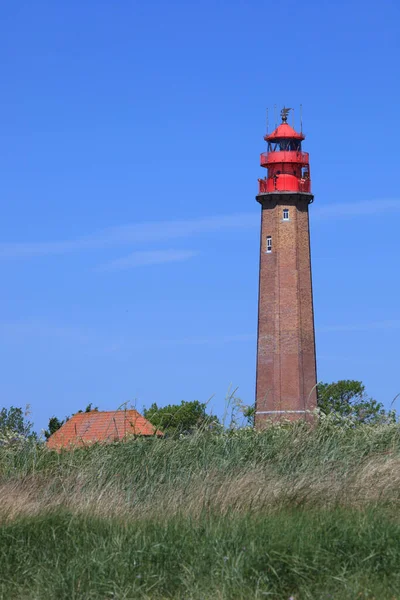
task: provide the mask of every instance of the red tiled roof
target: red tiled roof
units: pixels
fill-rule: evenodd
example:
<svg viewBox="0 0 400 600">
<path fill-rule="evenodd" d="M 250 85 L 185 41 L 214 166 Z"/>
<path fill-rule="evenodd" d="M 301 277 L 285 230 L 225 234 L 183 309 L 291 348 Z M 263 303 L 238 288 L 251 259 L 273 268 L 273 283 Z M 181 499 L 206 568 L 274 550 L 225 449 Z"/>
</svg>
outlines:
<svg viewBox="0 0 400 600">
<path fill-rule="evenodd" d="M 155 435 L 162 436 L 163 434 L 158 430 L 146 419 L 135 410 L 118 410 L 116 411 L 96 411 L 77 413 L 64 423 L 60 429 L 50 436 L 47 443 L 48 447 L 54 449 L 59 449 L 63 447 L 69 447 L 84 446 L 96 442 L 110 442 L 122 440 L 129 436 L 134 435 L 148 436 Z"/>
</svg>

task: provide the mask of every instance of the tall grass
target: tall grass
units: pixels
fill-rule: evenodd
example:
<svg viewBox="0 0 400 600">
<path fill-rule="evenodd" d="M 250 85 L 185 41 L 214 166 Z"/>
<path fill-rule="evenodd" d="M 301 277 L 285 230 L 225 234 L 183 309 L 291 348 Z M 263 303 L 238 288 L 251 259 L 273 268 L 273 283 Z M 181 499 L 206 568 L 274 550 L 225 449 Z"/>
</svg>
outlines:
<svg viewBox="0 0 400 600">
<path fill-rule="evenodd" d="M 304 598 L 333 599 L 375 598 L 382 600 L 393 598 L 400 588 L 400 526 L 372 512 L 358 513 L 340 510 L 330 511 L 300 511 L 283 511 L 273 516 L 235 516 L 220 518 L 204 515 L 195 521 L 177 517 L 165 520 L 102 520 L 60 512 L 14 522 L 0 529 L 1 594 L 6 599 L 112 599 L 160 598 L 199 599 Z"/>
<path fill-rule="evenodd" d="M 138 439 L 131 442 L 108 445 L 96 445 L 59 454 L 36 445 L 29 445 L 17 450 L 0 449 L 0 515 L 4 518 L 24 514 L 34 514 L 57 506 L 101 515 L 162 516 L 182 513 L 197 515 L 206 508 L 215 512 L 261 511 L 278 509 L 283 506 L 318 506 L 322 508 L 341 506 L 359 507 L 376 502 L 398 508 L 400 487 L 400 428 L 397 424 L 381 426 L 363 426 L 354 429 L 321 425 L 311 428 L 300 423 L 286 427 L 273 427 L 262 433 L 247 430 L 218 435 L 199 434 L 182 439 Z"/>
<path fill-rule="evenodd" d="M 58 454 L 36 444 L 0 450 L 0 577 L 2 598 L 290 598 L 357 598 L 395 598 L 400 586 L 400 526 L 398 522 L 400 503 L 400 427 L 396 424 L 377 426 L 339 427 L 327 422 L 310 427 L 302 423 L 271 427 L 261 434 L 248 429 L 219 435 L 203 433 L 180 439 L 139 439 L 124 443 L 84 448 Z"/>
</svg>

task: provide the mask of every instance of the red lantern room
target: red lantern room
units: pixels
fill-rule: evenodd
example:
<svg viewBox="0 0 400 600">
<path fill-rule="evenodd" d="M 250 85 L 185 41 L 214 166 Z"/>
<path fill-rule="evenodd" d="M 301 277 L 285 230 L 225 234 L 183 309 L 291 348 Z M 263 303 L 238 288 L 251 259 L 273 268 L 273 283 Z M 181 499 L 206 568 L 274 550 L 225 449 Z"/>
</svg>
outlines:
<svg viewBox="0 0 400 600">
<path fill-rule="evenodd" d="M 268 144 L 268 151 L 261 154 L 260 160 L 261 166 L 268 169 L 268 176 L 263 179 L 259 179 L 259 194 L 270 193 L 294 192 L 301 193 L 311 193 L 311 186 L 309 160 L 309 154 L 302 151 L 301 143 L 306 137 L 301 133 L 297 133 L 287 122 L 288 113 L 290 109 L 282 109 L 282 122 L 271 134 L 267 134 L 264 138 Z"/>
</svg>

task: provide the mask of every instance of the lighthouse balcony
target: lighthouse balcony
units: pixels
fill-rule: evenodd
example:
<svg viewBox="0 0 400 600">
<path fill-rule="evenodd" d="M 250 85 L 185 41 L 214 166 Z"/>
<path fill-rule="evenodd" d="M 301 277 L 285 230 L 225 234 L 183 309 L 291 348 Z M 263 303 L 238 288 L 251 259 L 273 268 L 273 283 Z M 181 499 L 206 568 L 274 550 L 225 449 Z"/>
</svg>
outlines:
<svg viewBox="0 0 400 600">
<path fill-rule="evenodd" d="M 276 152 L 265 152 L 260 155 L 260 162 L 261 166 L 266 167 L 269 165 L 276 163 L 290 163 L 301 164 L 301 165 L 309 163 L 309 153 L 305 152 L 287 151 L 278 151 Z"/>
<path fill-rule="evenodd" d="M 263 179 L 259 179 L 259 194 L 268 193 L 284 192 L 303 193 L 311 193 L 311 180 L 307 178 L 299 178 L 286 174 L 282 174 L 276 177 L 267 178 Z"/>
</svg>

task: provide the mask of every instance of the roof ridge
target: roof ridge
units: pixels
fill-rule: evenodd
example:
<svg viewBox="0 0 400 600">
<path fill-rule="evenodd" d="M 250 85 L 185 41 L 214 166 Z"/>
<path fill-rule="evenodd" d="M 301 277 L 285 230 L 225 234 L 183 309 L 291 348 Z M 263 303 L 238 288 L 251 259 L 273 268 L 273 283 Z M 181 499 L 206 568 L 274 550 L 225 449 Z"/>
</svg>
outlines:
<svg viewBox="0 0 400 600">
<path fill-rule="evenodd" d="M 97 410 L 85 411 L 74 413 L 70 418 L 74 417 L 78 415 L 87 415 L 92 413 L 99 414 L 113 414 L 120 413 L 135 412 L 141 416 L 137 409 L 125 409 L 127 410 L 119 409 L 115 409 L 117 410 L 103 411 Z"/>
</svg>

